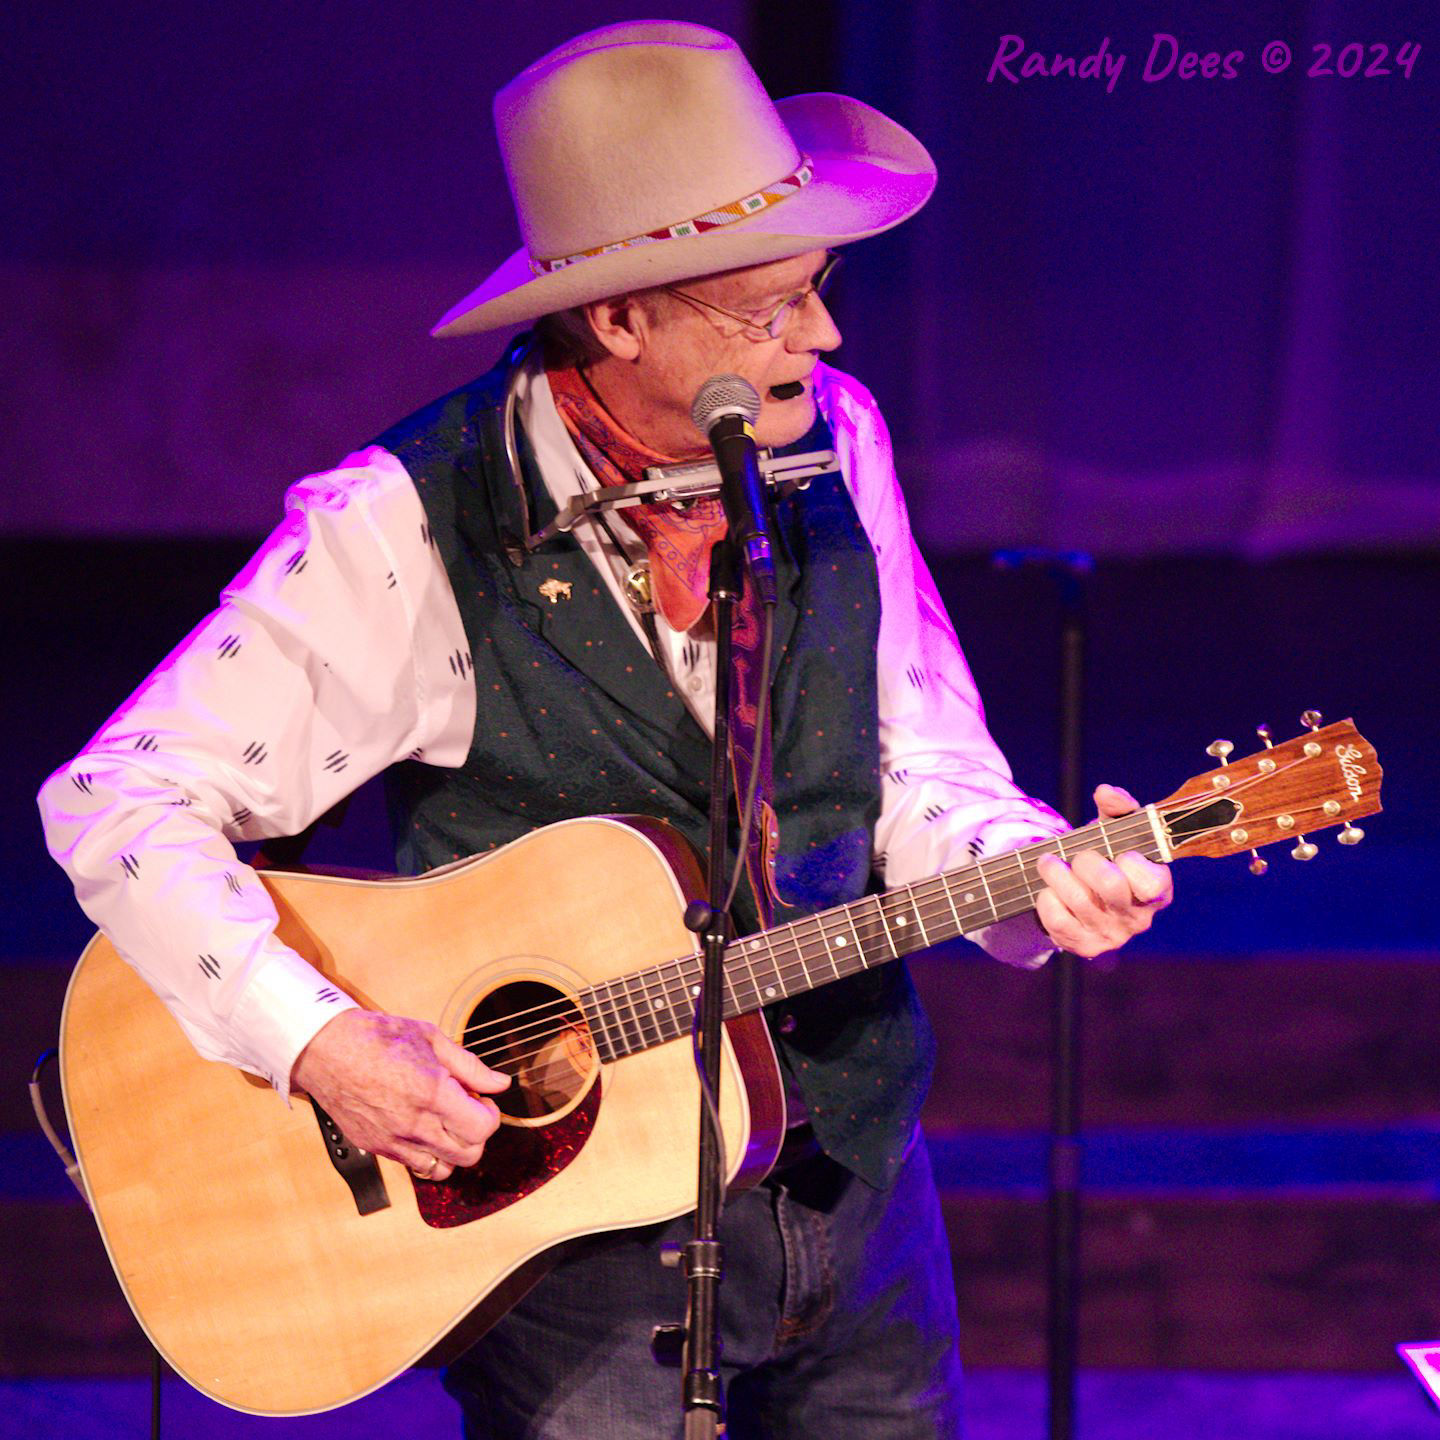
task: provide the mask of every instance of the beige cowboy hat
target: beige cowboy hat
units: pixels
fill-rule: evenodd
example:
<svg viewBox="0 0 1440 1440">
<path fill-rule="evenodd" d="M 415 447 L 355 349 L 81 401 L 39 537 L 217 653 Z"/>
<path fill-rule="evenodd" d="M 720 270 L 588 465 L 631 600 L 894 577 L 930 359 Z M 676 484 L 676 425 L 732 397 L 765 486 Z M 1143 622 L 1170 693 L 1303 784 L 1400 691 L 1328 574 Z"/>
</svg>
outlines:
<svg viewBox="0 0 1440 1440">
<path fill-rule="evenodd" d="M 901 126 L 860 101 L 834 94 L 808 94 L 772 102 L 734 40 L 695 23 L 650 21 L 619 24 L 581 35 L 532 64 L 497 94 L 494 108 L 498 136 L 523 240 L 522 247 L 438 322 L 431 334 L 444 337 L 482 332 L 617 294 L 780 259 L 857 240 L 892 228 L 920 209 L 935 187 L 935 167 L 926 149 Z"/>
</svg>

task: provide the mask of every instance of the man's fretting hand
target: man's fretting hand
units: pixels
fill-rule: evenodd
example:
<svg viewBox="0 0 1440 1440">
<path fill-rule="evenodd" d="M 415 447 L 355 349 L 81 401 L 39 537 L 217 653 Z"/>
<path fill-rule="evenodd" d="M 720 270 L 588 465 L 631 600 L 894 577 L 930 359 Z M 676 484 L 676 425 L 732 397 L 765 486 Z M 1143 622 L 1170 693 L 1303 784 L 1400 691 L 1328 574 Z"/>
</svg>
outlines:
<svg viewBox="0 0 1440 1440">
<path fill-rule="evenodd" d="M 489 1067 L 427 1022 L 362 1010 L 348 1010 L 327 1023 L 301 1052 L 292 1070 L 292 1089 L 312 1097 L 325 1109 L 351 1143 L 369 1152 L 400 1161 L 423 1179 L 445 1180 L 455 1168 L 474 1165 L 500 1121 L 496 1104 L 473 1093 L 498 1094 L 510 1086 L 510 1077 Z"/>
<path fill-rule="evenodd" d="M 1075 855 L 1068 864 L 1057 855 L 1042 856 L 1035 869 L 1045 886 L 1036 899 L 1036 913 L 1045 930 L 1059 947 L 1087 959 L 1116 949 L 1134 935 L 1150 928 L 1155 913 L 1169 905 L 1174 895 L 1170 868 L 1151 862 L 1135 852 L 1124 852 L 1111 861 L 1099 850 L 1087 850 Z M 1093 794 L 1101 818 L 1115 818 L 1138 810 L 1138 802 L 1121 788 L 1101 784 Z"/>
</svg>

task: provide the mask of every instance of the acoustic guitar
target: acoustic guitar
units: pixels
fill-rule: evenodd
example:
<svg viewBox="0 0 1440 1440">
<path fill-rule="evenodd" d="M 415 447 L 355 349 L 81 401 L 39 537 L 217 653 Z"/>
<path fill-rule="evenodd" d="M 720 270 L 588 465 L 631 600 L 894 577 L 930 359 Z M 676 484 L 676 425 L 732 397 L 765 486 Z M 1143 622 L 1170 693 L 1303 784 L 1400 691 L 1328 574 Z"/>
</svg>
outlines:
<svg viewBox="0 0 1440 1440">
<path fill-rule="evenodd" d="M 86 947 L 67 992 L 60 1057 L 68 1119 L 89 1196 L 116 1274 L 139 1321 L 169 1364 L 195 1387 L 229 1407 L 291 1416 L 339 1406 L 376 1389 L 446 1339 L 472 1339 L 533 1283 L 547 1252 L 572 1237 L 673 1218 L 693 1208 L 698 1090 L 689 1041 L 701 962 L 681 914 L 701 889 L 698 859 L 676 832 L 653 820 L 601 817 L 553 824 L 496 851 L 415 878 L 366 880 L 311 873 L 262 873 L 280 914 L 279 936 L 339 987 L 373 1009 L 432 1020 L 515 1081 L 499 1101 L 504 1117 L 479 1166 L 438 1184 L 417 1181 L 404 1166 L 355 1150 L 322 1112 L 300 1097 L 287 1106 L 264 1082 L 197 1056 L 166 1009 L 102 936 Z M 731 1189 L 757 1183 L 776 1158 L 785 1123 L 781 1078 L 760 1007 L 1033 909 L 1040 855 L 1135 851 L 1156 860 L 1229 855 L 1287 839 L 1300 860 L 1317 853 L 1307 834 L 1339 824 L 1345 844 L 1361 838 L 1355 821 L 1380 810 L 1376 753 L 1348 721 L 1317 728 L 1229 765 L 1226 743 L 1210 747 L 1222 764 L 1145 809 L 736 940 L 726 950 L 721 1116 Z"/>
</svg>

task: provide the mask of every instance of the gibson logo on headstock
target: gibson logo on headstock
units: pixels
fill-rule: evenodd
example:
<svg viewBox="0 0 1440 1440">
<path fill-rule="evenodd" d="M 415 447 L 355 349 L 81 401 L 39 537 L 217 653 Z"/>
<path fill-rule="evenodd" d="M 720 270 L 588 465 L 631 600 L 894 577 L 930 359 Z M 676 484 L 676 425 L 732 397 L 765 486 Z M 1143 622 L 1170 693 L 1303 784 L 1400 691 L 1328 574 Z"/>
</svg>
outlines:
<svg viewBox="0 0 1440 1440">
<path fill-rule="evenodd" d="M 1362 757 L 1362 753 L 1355 745 L 1344 744 L 1336 746 L 1335 751 L 1344 783 L 1352 798 L 1358 801 L 1362 795 L 1362 783 L 1360 778 L 1368 773 L 1366 768 L 1357 763 Z"/>
</svg>

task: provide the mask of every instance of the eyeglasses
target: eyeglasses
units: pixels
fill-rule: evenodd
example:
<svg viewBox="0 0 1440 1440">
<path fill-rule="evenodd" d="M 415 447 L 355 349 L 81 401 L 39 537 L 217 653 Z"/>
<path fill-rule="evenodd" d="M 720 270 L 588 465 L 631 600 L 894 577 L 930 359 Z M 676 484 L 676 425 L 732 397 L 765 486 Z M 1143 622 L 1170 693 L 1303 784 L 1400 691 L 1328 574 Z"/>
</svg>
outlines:
<svg viewBox="0 0 1440 1440">
<path fill-rule="evenodd" d="M 843 257 L 838 252 L 827 252 L 827 257 L 822 267 L 809 285 L 785 298 L 770 310 L 745 314 L 735 312 L 673 287 L 665 287 L 668 292 L 685 301 L 706 308 L 735 321 L 750 330 L 758 331 L 770 339 L 779 339 L 784 333 L 795 315 L 811 296 L 823 297 Z"/>
</svg>

